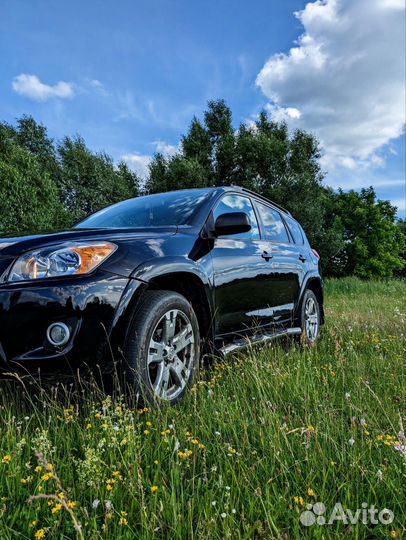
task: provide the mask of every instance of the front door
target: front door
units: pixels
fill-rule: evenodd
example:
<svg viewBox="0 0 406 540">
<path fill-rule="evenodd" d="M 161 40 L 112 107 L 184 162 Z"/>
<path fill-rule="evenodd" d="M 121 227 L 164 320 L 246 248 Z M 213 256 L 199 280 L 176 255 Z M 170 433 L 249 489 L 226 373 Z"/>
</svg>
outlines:
<svg viewBox="0 0 406 540">
<path fill-rule="evenodd" d="M 252 228 L 249 232 L 236 235 L 217 237 L 211 252 L 215 290 L 215 306 L 216 312 L 217 334 L 223 334 L 248 330 L 255 326 L 260 326 L 269 322 L 271 313 L 267 300 L 269 293 L 269 277 L 270 265 L 267 253 L 269 243 L 261 239 L 257 220 L 250 197 L 234 194 L 227 194 L 222 197 L 213 210 L 214 222 L 220 214 L 235 212 L 244 212 L 249 216 Z"/>
</svg>

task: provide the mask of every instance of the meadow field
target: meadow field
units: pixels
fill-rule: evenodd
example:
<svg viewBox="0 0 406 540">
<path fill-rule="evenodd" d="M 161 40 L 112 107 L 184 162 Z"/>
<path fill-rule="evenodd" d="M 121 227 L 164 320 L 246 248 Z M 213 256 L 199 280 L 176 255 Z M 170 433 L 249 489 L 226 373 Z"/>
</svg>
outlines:
<svg viewBox="0 0 406 540">
<path fill-rule="evenodd" d="M 330 280 L 326 285 L 326 324 L 316 348 L 303 350 L 283 343 L 248 351 L 204 370 L 189 397 L 175 408 L 131 410 L 121 399 L 105 397 L 91 385 L 83 383 L 79 387 L 43 384 L 32 381 L 1 381 L 0 386 L 0 539 L 5 540 L 33 538 L 64 539 L 269 539 L 402 538 L 405 534 L 406 443 L 404 438 L 405 412 L 404 324 L 405 286 L 400 280 L 362 282 L 352 279 Z M 331 525 L 324 522 L 338 502 L 344 511 L 366 510 L 374 505 L 382 518 L 375 524 L 368 519 L 336 519 Z"/>
</svg>

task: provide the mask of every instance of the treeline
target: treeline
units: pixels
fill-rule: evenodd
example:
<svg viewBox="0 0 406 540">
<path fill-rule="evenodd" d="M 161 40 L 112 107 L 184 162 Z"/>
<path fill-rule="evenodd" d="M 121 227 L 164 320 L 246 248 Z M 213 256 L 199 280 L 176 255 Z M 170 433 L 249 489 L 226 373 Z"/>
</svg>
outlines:
<svg viewBox="0 0 406 540">
<path fill-rule="evenodd" d="M 256 191 L 287 208 L 302 224 L 312 244 L 321 253 L 324 273 L 333 276 L 356 275 L 360 277 L 388 277 L 401 272 L 404 267 L 405 223 L 396 220 L 396 208 L 387 201 L 378 200 L 372 187 L 358 191 L 336 192 L 322 184 L 324 176 L 319 163 L 320 153 L 319 143 L 314 136 L 301 130 L 290 133 L 285 123 L 274 122 L 264 111 L 253 125 L 242 124 L 235 130 L 231 111 L 222 100 L 209 103 L 202 122 L 194 117 L 188 131 L 182 138 L 179 151 L 170 158 L 158 153 L 153 157 L 148 177 L 144 182 L 123 162 L 116 165 L 108 154 L 89 151 L 81 137 L 67 137 L 56 143 L 49 138 L 45 127 L 26 116 L 17 120 L 16 125 L 0 124 L 0 194 L 2 205 L 0 232 L 42 230 L 66 227 L 88 214 L 115 202 L 145 193 L 154 193 L 183 188 L 237 184 Z"/>
</svg>

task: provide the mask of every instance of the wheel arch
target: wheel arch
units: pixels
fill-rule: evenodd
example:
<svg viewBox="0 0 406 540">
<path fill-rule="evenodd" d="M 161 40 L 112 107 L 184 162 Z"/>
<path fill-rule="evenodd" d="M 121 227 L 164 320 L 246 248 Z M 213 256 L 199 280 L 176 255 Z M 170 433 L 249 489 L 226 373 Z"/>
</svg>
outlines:
<svg viewBox="0 0 406 540">
<path fill-rule="evenodd" d="M 322 279 L 318 276 L 313 275 L 308 277 L 308 278 L 304 283 L 301 290 L 300 299 L 298 304 L 297 313 L 297 317 L 300 318 L 300 314 L 301 312 L 304 295 L 306 290 L 311 290 L 315 295 L 318 301 L 320 310 L 321 322 L 323 325 L 325 321 L 324 310 L 324 288 Z"/>
</svg>

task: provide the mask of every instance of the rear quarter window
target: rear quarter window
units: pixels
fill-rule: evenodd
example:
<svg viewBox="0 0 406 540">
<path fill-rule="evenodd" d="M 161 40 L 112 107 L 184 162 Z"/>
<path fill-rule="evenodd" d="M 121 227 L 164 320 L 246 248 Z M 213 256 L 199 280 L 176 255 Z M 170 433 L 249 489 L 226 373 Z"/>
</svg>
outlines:
<svg viewBox="0 0 406 540">
<path fill-rule="evenodd" d="M 298 222 L 288 216 L 284 216 L 285 221 L 288 227 L 292 237 L 295 244 L 299 245 L 303 245 L 305 242 L 304 238 L 304 234 L 301 227 Z"/>
</svg>

